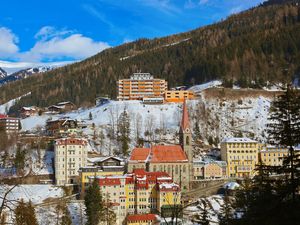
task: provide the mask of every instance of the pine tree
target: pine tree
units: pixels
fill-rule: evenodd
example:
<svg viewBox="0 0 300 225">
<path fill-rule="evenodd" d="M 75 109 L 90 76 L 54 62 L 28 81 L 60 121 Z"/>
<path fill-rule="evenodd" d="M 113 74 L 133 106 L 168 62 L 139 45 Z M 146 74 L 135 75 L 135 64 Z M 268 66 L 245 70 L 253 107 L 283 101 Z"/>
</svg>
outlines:
<svg viewBox="0 0 300 225">
<path fill-rule="evenodd" d="M 292 88 L 288 87 L 284 94 L 279 96 L 271 105 L 270 120 L 271 121 L 268 125 L 268 131 L 270 143 L 280 146 L 287 147 L 289 150 L 289 155 L 283 161 L 283 166 L 281 172 L 289 175 L 288 185 L 287 189 L 291 190 L 292 197 L 294 201 L 296 196 L 297 188 L 299 185 L 300 161 L 298 155 L 295 155 L 294 146 L 300 144 L 300 96 L 299 92 Z"/>
<path fill-rule="evenodd" d="M 128 114 L 126 110 L 124 108 L 124 110 L 121 114 L 119 118 L 118 131 L 119 129 L 119 140 L 121 144 L 122 148 L 122 151 L 123 155 L 127 156 L 128 154 L 130 138 L 130 119 Z"/>
<path fill-rule="evenodd" d="M 206 199 L 201 199 L 201 206 L 197 206 L 200 208 L 201 212 L 200 214 L 196 216 L 196 218 L 197 222 L 198 222 L 202 225 L 209 225 L 210 223 L 208 210 L 209 208 L 208 209 L 208 204 Z"/>
<path fill-rule="evenodd" d="M 112 225 L 116 224 L 116 215 L 113 210 L 113 206 L 111 201 L 110 200 L 109 194 L 106 198 L 105 203 L 105 220 L 107 225 Z"/>
<path fill-rule="evenodd" d="M 194 133 L 195 139 L 197 141 L 202 138 L 201 135 L 200 129 L 199 125 L 198 120 L 196 120 L 193 133 Z"/>
<path fill-rule="evenodd" d="M 224 203 L 221 207 L 220 209 L 220 213 L 218 217 L 219 217 L 219 224 L 222 225 L 228 225 L 230 224 L 233 217 L 233 210 L 229 197 L 227 188 L 225 191 L 224 198 Z"/>
<path fill-rule="evenodd" d="M 89 120 L 92 120 L 93 118 L 93 116 L 91 112 L 89 112 Z"/>
<path fill-rule="evenodd" d="M 15 168 L 17 169 L 18 173 L 22 172 L 24 170 L 25 164 L 25 151 L 22 151 L 20 145 L 19 147 L 18 145 L 17 150 L 14 161 Z"/>
<path fill-rule="evenodd" d="M 18 225 L 38 225 L 38 223 L 36 217 L 35 210 L 31 202 L 25 203 L 22 199 L 17 206 L 15 210 L 15 224 Z"/>
<path fill-rule="evenodd" d="M 93 181 L 93 182 L 88 188 L 85 195 L 84 202 L 85 200 L 86 211 L 87 221 L 87 225 L 98 225 L 101 219 L 102 221 L 103 217 L 103 212 L 104 210 L 102 196 L 100 190 L 100 189 L 96 180 Z"/>
</svg>

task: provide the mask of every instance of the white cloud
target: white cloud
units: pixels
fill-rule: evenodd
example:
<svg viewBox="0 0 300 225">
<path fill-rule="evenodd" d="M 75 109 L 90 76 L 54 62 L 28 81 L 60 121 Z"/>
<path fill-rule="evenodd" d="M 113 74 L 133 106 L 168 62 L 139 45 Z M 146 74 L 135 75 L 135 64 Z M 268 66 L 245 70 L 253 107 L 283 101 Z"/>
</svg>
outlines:
<svg viewBox="0 0 300 225">
<path fill-rule="evenodd" d="M 200 5 L 204 5 L 204 4 L 208 3 L 209 0 L 200 0 L 199 3 Z"/>
<path fill-rule="evenodd" d="M 52 61 L 66 59 L 78 60 L 86 58 L 91 56 L 111 46 L 108 43 L 94 40 L 72 30 L 63 29 L 59 30 L 54 27 L 49 26 L 45 26 L 38 31 L 35 36 L 36 42 L 33 47 L 29 50 L 24 52 L 19 51 L 18 43 L 18 39 L 16 35 L 10 30 L 4 27 L 0 27 L 0 59 L 17 59 L 22 61 L 33 62 Z"/>
<path fill-rule="evenodd" d="M 57 30 L 53 27 L 46 26 L 41 29 L 35 36 L 38 40 L 33 47 L 28 52 L 20 53 L 20 58 L 23 60 L 37 61 L 44 60 L 49 60 L 65 58 L 80 59 L 88 57 L 93 55 L 111 46 L 105 42 L 97 42 L 90 38 L 78 33 L 72 33 L 75 31 L 65 30 Z"/>
<path fill-rule="evenodd" d="M 38 31 L 34 37 L 37 39 L 41 39 L 43 40 L 58 36 L 62 36 L 74 33 L 74 31 L 65 29 L 59 30 L 55 29 L 55 27 L 49 26 L 44 26 Z"/>
<path fill-rule="evenodd" d="M 7 58 L 18 52 L 19 49 L 17 45 L 18 41 L 18 40 L 17 36 L 12 33 L 12 31 L 7 28 L 3 27 L 0 27 L 0 57 L 7 57 Z"/>
<path fill-rule="evenodd" d="M 139 0 L 141 3 L 145 5 L 161 11 L 161 12 L 172 15 L 172 14 L 176 14 L 181 12 L 181 11 L 178 7 L 173 4 L 172 4 L 170 0 Z"/>
</svg>

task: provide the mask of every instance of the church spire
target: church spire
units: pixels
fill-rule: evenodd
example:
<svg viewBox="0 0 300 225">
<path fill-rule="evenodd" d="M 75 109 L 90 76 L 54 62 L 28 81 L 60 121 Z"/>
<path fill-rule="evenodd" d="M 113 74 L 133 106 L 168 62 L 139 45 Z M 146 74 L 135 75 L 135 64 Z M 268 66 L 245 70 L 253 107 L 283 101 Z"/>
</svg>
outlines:
<svg viewBox="0 0 300 225">
<path fill-rule="evenodd" d="M 183 105 L 182 119 L 181 122 L 181 130 L 184 131 L 188 128 L 190 128 L 189 119 L 187 107 L 186 102 L 186 100 L 184 100 Z"/>
</svg>

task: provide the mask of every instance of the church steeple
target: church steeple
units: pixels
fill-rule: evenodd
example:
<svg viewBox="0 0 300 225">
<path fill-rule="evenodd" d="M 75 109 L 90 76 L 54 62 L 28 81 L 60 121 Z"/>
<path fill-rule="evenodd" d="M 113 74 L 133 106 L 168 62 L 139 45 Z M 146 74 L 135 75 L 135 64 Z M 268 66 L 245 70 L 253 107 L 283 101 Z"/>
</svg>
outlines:
<svg viewBox="0 0 300 225">
<path fill-rule="evenodd" d="M 192 135 L 190 127 L 188 111 L 185 99 L 183 103 L 182 118 L 180 128 L 180 143 L 187 156 L 189 161 L 192 162 L 193 158 L 193 153 L 192 146 L 191 141 L 192 143 Z"/>
<path fill-rule="evenodd" d="M 181 124 L 181 130 L 184 131 L 187 129 L 189 130 L 190 126 L 189 121 L 188 111 L 187 109 L 186 102 L 184 99 L 183 106 L 183 110 Z"/>
</svg>

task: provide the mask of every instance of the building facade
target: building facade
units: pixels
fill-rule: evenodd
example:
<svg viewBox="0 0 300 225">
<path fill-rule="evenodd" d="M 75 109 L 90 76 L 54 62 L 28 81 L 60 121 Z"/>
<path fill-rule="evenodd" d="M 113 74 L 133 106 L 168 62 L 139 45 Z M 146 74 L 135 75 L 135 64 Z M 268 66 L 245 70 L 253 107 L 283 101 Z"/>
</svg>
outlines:
<svg viewBox="0 0 300 225">
<path fill-rule="evenodd" d="M 124 174 L 125 170 L 125 166 L 123 160 L 117 157 L 111 156 L 107 156 L 109 157 L 100 157 L 88 158 L 88 165 L 85 167 L 80 168 L 79 173 L 79 178 L 80 180 L 79 187 L 81 195 L 83 198 L 85 191 L 86 188 L 89 184 L 89 178 L 93 176 L 109 176 L 116 175 L 120 176 Z"/>
<path fill-rule="evenodd" d="M 82 167 L 86 167 L 87 163 L 87 142 L 85 139 L 73 138 L 64 138 L 56 140 L 54 148 L 55 154 L 55 181 L 57 185 L 62 185 L 69 184 L 78 183 L 79 175 L 79 169 Z"/>
<path fill-rule="evenodd" d="M 166 90 L 164 97 L 166 102 L 184 102 L 185 99 L 188 100 L 194 99 L 194 93 L 193 91 L 185 90 L 168 90 L 167 92 Z"/>
<path fill-rule="evenodd" d="M 222 161 L 200 161 L 202 160 L 197 161 L 195 160 L 193 164 L 193 171 L 194 179 L 197 180 L 206 179 L 210 179 L 225 178 L 226 176 L 226 171 L 227 169 L 226 162 Z"/>
<path fill-rule="evenodd" d="M 20 121 L 19 118 L 17 118 L 9 117 L 5 115 L 1 115 L 0 118 L 0 129 L 3 129 L 7 134 L 11 134 L 16 133 L 18 132 L 20 128 L 19 123 L 20 125 Z"/>
<path fill-rule="evenodd" d="M 138 220 L 131 219 L 138 215 L 144 215 L 156 214 L 160 212 L 167 214 L 171 210 L 176 207 L 180 207 L 181 197 L 181 191 L 179 185 L 173 182 L 172 178 L 166 172 L 148 172 L 143 169 L 136 169 L 131 173 L 129 173 L 122 176 L 116 176 L 95 177 L 98 183 L 105 202 L 106 201 L 112 203 L 114 212 L 115 212 L 117 219 L 117 224 L 139 224 Z M 152 224 L 158 221 L 153 221 L 149 224 Z"/>
<path fill-rule="evenodd" d="M 236 177 L 240 178 L 247 177 L 253 177 L 255 174 L 255 166 L 258 162 L 258 158 L 259 146 L 258 142 L 247 138 L 229 138 L 224 140 L 221 144 L 221 159 L 227 163 L 227 173 L 228 177 Z"/>
<path fill-rule="evenodd" d="M 153 77 L 150 73 L 135 73 L 129 78 L 131 79 L 123 79 L 119 80 L 117 84 L 118 86 L 118 100 L 122 101 L 127 100 L 143 100 L 144 96 L 145 98 L 154 97 L 163 97 L 164 94 L 167 89 L 167 83 L 165 80 L 161 79 L 157 79 Z"/>
</svg>

